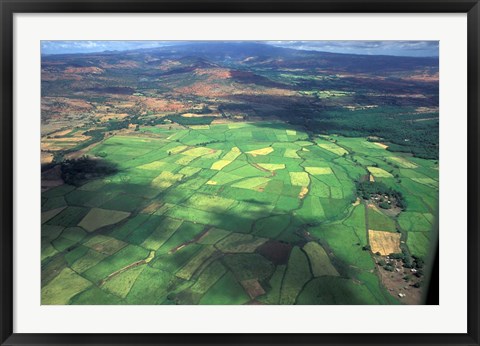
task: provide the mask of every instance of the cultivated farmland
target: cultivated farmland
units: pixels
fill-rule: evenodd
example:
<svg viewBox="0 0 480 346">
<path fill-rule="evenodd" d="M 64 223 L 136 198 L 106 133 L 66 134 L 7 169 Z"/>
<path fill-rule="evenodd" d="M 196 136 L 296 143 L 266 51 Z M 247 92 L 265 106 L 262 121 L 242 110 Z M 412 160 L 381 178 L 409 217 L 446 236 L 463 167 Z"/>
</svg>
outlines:
<svg viewBox="0 0 480 346">
<path fill-rule="evenodd" d="M 419 304 L 426 289 L 431 250 L 437 243 L 437 214 L 439 198 L 438 124 L 438 60 L 426 58 L 350 55 L 288 49 L 260 43 L 192 43 L 153 49 L 76 55 L 42 56 L 41 300 L 45 305 L 182 304 Z"/>
<path fill-rule="evenodd" d="M 384 256 L 400 252 L 400 237 L 405 237 L 410 254 L 420 256 L 427 254 L 432 226 L 430 203 L 423 202 L 425 189 L 431 190 L 430 196 L 435 196 L 433 184 L 418 182 L 412 172 L 395 183 L 393 174 L 401 174 L 404 169 L 391 166 L 392 162 L 407 162 L 404 156 L 393 156 L 380 147 L 369 147 L 364 154 L 359 150 L 366 139 L 335 137 L 336 144 L 315 145 L 302 130 L 280 123 L 245 123 L 238 129 L 223 125 L 210 125 L 208 129 L 188 129 L 178 142 L 169 140 L 170 131 L 165 127 L 155 127 L 157 140 L 152 140 L 152 133 L 148 128 L 126 135 L 109 137 L 87 153 L 93 157 L 101 152 L 106 160 L 121 167 L 115 174 L 68 188 L 64 185 L 50 189 L 44 194 L 43 221 L 44 238 L 43 273 L 61 269 L 60 276 L 45 280 L 42 297 L 45 304 L 76 303 L 88 295 L 91 304 L 102 304 L 106 301 L 121 304 L 138 303 L 141 296 L 151 294 L 153 284 L 142 281 L 147 272 L 159 271 L 155 300 L 146 300 L 156 304 L 238 304 L 255 300 L 266 303 L 290 304 L 311 302 L 307 295 L 312 290 L 324 295 L 318 303 L 335 303 L 335 299 L 348 302 L 350 298 L 336 296 L 347 290 L 356 296 L 352 302 L 364 304 L 389 304 L 392 300 L 368 294 L 372 279 L 380 290 L 385 290 L 376 276 L 369 277 L 369 282 L 363 282 L 362 273 L 372 269 L 375 261 L 363 247 L 369 244 L 372 252 Z M 414 211 L 406 210 L 397 218 L 368 201 L 355 204 L 354 182 L 369 173 L 415 199 Z M 271 241 L 292 245 L 286 254 L 288 262 L 280 263 L 262 253 L 262 246 Z M 200 134 L 215 138 L 229 133 L 236 141 L 198 145 L 187 144 Z M 271 148 L 285 147 L 286 143 L 297 151 L 299 158 L 287 157 Z M 435 172 L 426 160 L 416 159 L 414 167 L 421 167 L 434 180 Z M 339 161 L 339 154 L 354 151 L 367 163 L 363 165 L 348 157 Z M 61 288 L 63 277 L 76 284 L 67 283 L 63 295 L 55 295 Z M 284 140 L 285 130 L 296 137 L 292 141 Z M 381 162 L 379 167 L 368 166 L 370 161 Z M 319 285 L 330 277 L 330 286 Z M 184 156 L 193 158 L 184 163 L 179 163 Z M 302 152 L 301 147 L 309 145 L 311 150 Z M 324 148 L 333 155 L 321 155 Z M 144 150 L 144 140 L 149 142 L 148 150 Z M 388 154 L 388 161 L 380 160 Z"/>
</svg>

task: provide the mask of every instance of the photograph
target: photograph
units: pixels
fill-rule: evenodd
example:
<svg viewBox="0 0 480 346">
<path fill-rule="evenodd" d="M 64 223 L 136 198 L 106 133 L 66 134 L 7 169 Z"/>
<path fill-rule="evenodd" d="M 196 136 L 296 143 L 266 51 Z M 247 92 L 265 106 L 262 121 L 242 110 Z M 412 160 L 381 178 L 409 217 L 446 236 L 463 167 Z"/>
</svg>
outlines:
<svg viewBox="0 0 480 346">
<path fill-rule="evenodd" d="M 424 305 L 431 282 L 430 275 L 438 246 L 439 161 L 439 41 L 74 41 L 43 40 L 41 48 L 41 305 Z"/>
</svg>

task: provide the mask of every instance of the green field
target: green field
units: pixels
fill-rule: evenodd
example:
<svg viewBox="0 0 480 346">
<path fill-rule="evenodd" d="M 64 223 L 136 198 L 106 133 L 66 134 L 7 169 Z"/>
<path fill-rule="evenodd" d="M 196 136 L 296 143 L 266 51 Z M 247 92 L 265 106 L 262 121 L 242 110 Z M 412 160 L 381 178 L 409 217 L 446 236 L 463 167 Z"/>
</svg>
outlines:
<svg viewBox="0 0 480 346">
<path fill-rule="evenodd" d="M 42 304 L 245 304 L 249 303 L 282 304 L 389 304 L 396 302 L 375 273 L 374 254 L 361 248 L 368 244 L 368 229 L 401 233 L 408 254 L 426 258 L 430 248 L 438 202 L 438 170 L 432 160 L 413 158 L 407 154 L 388 151 L 362 137 L 310 136 L 300 128 L 278 121 L 253 123 L 199 124 L 175 132 L 165 127 L 142 126 L 140 130 L 107 137 L 86 152 L 89 157 L 99 157 L 118 168 L 108 176 L 87 179 L 77 186 L 65 184 L 42 192 Z M 369 201 L 357 200 L 355 182 L 370 174 L 378 181 L 402 193 L 407 207 L 398 214 L 368 205 Z M 342 92 L 322 92 L 320 97 L 338 97 Z"/>
</svg>

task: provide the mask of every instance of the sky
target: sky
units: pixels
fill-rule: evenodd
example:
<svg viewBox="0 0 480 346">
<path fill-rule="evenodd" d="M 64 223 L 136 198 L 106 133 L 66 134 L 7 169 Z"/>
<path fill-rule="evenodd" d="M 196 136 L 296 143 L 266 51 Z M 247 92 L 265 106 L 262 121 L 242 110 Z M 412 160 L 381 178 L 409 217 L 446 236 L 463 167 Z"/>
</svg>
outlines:
<svg viewBox="0 0 480 346">
<path fill-rule="evenodd" d="M 313 50 L 336 53 L 356 54 L 375 55 L 392 55 L 396 56 L 435 57 L 439 55 L 439 41 L 400 41 L 395 41 L 269 41 L 268 43 L 276 46 L 307 50 Z"/>
<path fill-rule="evenodd" d="M 395 41 L 262 41 L 265 43 L 280 47 L 305 50 L 312 50 L 339 53 L 377 55 L 412 56 L 418 57 L 433 56 L 438 56 L 439 52 L 439 45 L 438 41 L 400 41 Z M 174 45 L 180 43 L 185 43 L 185 41 L 106 41 L 83 40 L 85 41 L 42 41 L 41 46 L 42 54 L 60 54 L 83 53 L 101 52 L 109 50 L 114 50 L 119 51 L 146 48 L 151 48 Z"/>
</svg>

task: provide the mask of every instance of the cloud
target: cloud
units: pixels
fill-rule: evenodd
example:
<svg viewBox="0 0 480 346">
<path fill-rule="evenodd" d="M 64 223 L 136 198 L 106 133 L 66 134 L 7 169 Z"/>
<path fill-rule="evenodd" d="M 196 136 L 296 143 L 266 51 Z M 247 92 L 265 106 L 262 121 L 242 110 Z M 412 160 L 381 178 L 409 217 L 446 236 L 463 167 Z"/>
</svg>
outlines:
<svg viewBox="0 0 480 346">
<path fill-rule="evenodd" d="M 415 56 L 438 56 L 439 48 L 438 41 L 372 41 L 261 41 L 275 46 L 304 50 L 311 50 L 338 53 L 378 55 Z M 100 52 L 110 50 L 115 50 L 119 51 L 146 48 L 151 48 L 182 43 L 186 43 L 181 41 L 174 42 L 170 41 L 112 41 L 83 40 L 79 41 L 42 41 L 41 46 L 42 54 L 54 54 L 85 53 Z"/>
<path fill-rule="evenodd" d="M 438 56 L 439 52 L 439 41 L 383 41 L 379 40 L 377 41 L 268 41 L 269 44 L 281 47 L 286 47 L 296 49 L 321 51 L 337 53 L 343 53 L 375 55 L 419 56 Z"/>
<path fill-rule="evenodd" d="M 100 52 L 110 50 L 119 50 L 117 51 L 147 48 L 151 48 L 163 46 L 171 44 L 171 43 L 164 41 L 113 41 L 77 40 L 73 41 L 41 41 L 41 50 L 42 54 L 58 54 L 81 53 L 85 53 Z"/>
</svg>

